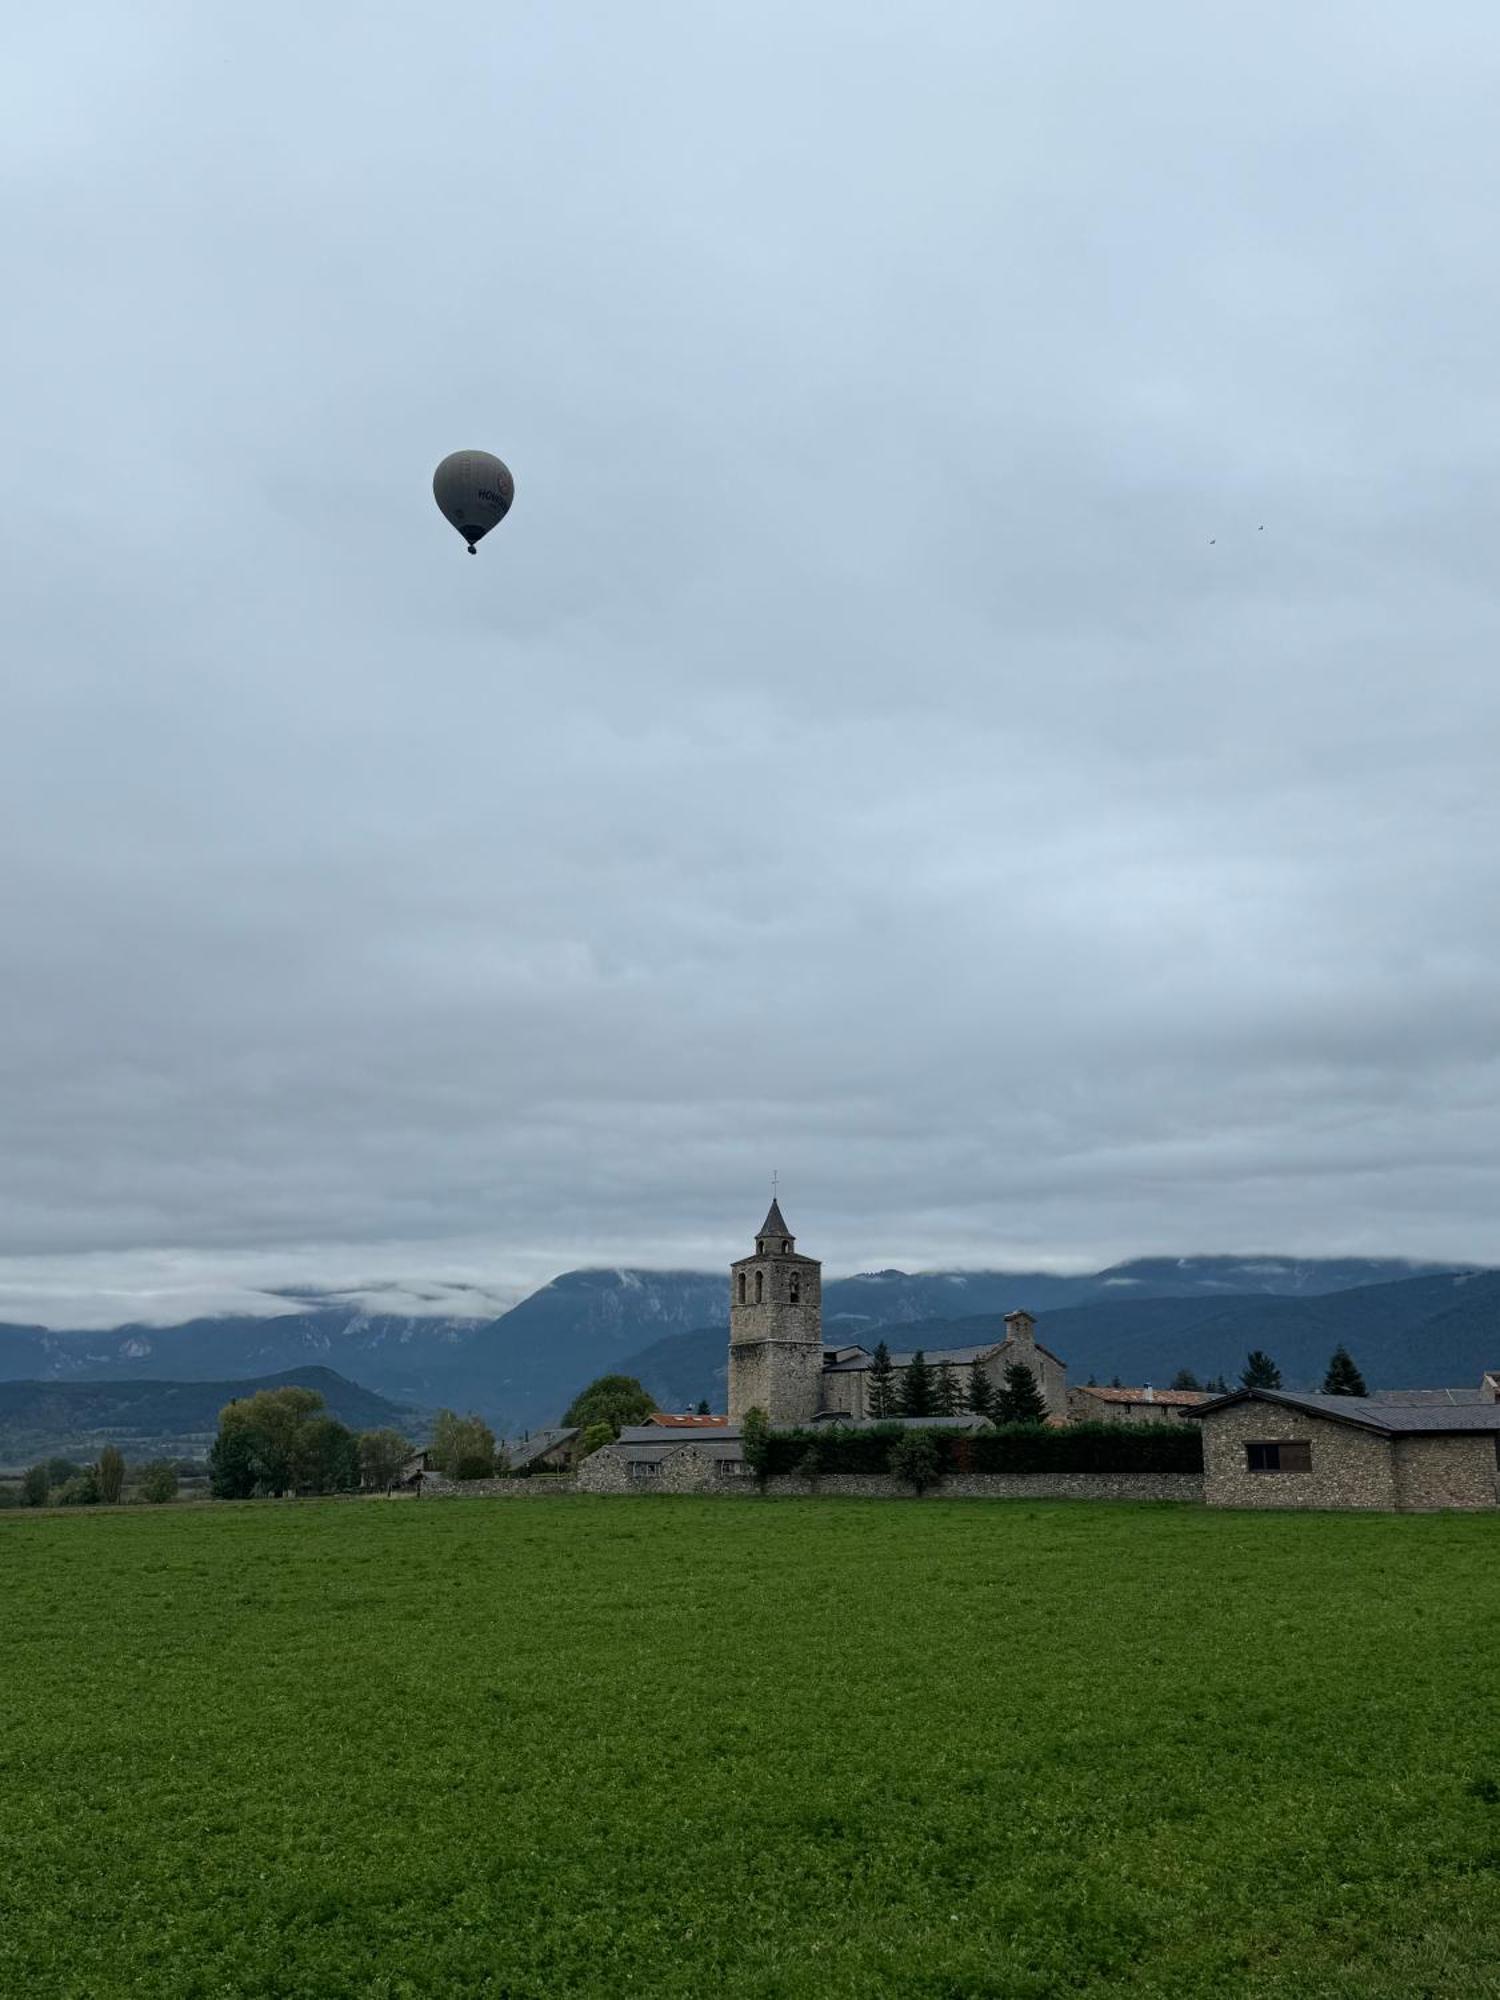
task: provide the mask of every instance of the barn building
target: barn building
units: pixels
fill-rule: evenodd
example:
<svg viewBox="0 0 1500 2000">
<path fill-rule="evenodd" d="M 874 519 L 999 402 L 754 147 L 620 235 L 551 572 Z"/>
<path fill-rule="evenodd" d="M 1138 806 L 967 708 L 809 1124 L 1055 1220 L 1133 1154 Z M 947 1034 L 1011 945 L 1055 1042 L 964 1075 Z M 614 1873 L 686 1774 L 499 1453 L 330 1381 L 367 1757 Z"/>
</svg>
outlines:
<svg viewBox="0 0 1500 2000">
<path fill-rule="evenodd" d="M 1299 1393 L 1265 1389 L 1242 1389 L 1204 1404 L 1192 1413 L 1203 1426 L 1204 1498 L 1212 1506 L 1413 1511 L 1492 1508 L 1500 1504 L 1500 1402 L 1493 1400 L 1449 1401 L 1445 1391 L 1423 1400 Z"/>
</svg>

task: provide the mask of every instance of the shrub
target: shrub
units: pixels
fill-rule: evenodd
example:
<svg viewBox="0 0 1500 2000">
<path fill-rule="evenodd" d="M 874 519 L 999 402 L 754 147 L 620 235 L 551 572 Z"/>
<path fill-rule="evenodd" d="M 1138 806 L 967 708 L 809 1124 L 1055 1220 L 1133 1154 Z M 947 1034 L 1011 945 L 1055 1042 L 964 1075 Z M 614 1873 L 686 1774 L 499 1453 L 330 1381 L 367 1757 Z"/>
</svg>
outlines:
<svg viewBox="0 0 1500 2000">
<path fill-rule="evenodd" d="M 790 1469 L 792 1462 L 789 1458 L 785 1466 L 773 1463 L 772 1447 L 774 1442 L 766 1412 L 757 1406 L 746 1411 L 742 1424 L 742 1449 L 744 1460 L 762 1490 L 772 1470 Z M 808 1433 L 795 1433 L 804 1451 L 811 1440 Z"/>
<path fill-rule="evenodd" d="M 911 1487 L 918 1496 L 941 1481 L 943 1474 L 943 1456 L 937 1440 L 930 1431 L 911 1431 L 906 1433 L 891 1447 L 888 1460 L 889 1470 L 894 1477 Z"/>
<path fill-rule="evenodd" d="M 1056 1428 L 1040 1425 L 1011 1427 L 985 1432 L 948 1431 L 937 1425 L 920 1433 L 934 1442 L 944 1473 L 1197 1473 L 1202 1471 L 1202 1439 L 1197 1426 L 1095 1424 Z M 766 1437 L 764 1449 L 765 1477 L 798 1472 L 809 1446 L 816 1446 L 822 1474 L 886 1474 L 894 1444 L 909 1434 L 894 1424 L 859 1429 L 834 1427 L 773 1432 Z"/>
<path fill-rule="evenodd" d="M 138 1477 L 136 1490 L 140 1500 L 149 1504 L 164 1504 L 175 1500 L 178 1490 L 178 1476 L 175 1467 L 168 1461 L 155 1461 L 143 1467 Z"/>
<path fill-rule="evenodd" d="M 55 1504 L 61 1506 L 81 1506 L 99 1504 L 101 1496 L 99 1481 L 95 1471 L 91 1466 L 79 1476 L 53 1491 L 51 1498 Z"/>
<path fill-rule="evenodd" d="M 21 1484 L 22 1503 L 33 1508 L 47 1505 L 51 1483 L 47 1464 L 35 1464 L 24 1471 Z"/>
<path fill-rule="evenodd" d="M 820 1445 L 816 1442 L 808 1446 L 794 1469 L 797 1475 L 815 1488 L 823 1472 L 823 1465 Z"/>
</svg>

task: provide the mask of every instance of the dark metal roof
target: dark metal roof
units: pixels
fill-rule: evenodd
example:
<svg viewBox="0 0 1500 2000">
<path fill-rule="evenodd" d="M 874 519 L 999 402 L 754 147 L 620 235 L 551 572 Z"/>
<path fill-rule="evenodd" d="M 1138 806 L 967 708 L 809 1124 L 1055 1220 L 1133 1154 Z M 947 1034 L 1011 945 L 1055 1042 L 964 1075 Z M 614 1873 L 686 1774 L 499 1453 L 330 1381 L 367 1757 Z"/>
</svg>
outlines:
<svg viewBox="0 0 1500 2000">
<path fill-rule="evenodd" d="M 501 1448 L 505 1451 L 509 1468 L 514 1471 L 534 1462 L 579 1435 L 577 1427 L 553 1427 L 530 1433 L 529 1437 L 502 1441 Z"/>
<path fill-rule="evenodd" d="M 947 1349 L 922 1349 L 926 1362 L 933 1366 L 940 1366 L 945 1362 L 955 1365 L 968 1365 L 983 1357 L 994 1354 L 1005 1343 L 997 1341 L 981 1345 Z M 872 1354 L 862 1349 L 856 1358 L 829 1363 L 824 1372 L 866 1372 L 872 1365 Z M 910 1365 L 916 1354 L 912 1352 L 892 1352 L 889 1357 L 893 1367 L 901 1368 Z"/>
<path fill-rule="evenodd" d="M 757 1234 L 757 1239 L 774 1237 L 792 1241 L 792 1234 L 785 1223 L 779 1207 L 779 1200 L 774 1197 L 764 1222 Z"/>
<path fill-rule="evenodd" d="M 743 1447 L 738 1433 L 728 1438 L 723 1431 L 695 1436 L 678 1436 L 657 1430 L 651 1433 L 654 1442 L 648 1444 L 622 1434 L 616 1444 L 606 1448 L 627 1464 L 658 1464 L 685 1452 L 694 1452 L 706 1459 L 717 1462 L 738 1462 L 743 1456 Z"/>
<path fill-rule="evenodd" d="M 617 1443 L 673 1449 L 681 1448 L 689 1444 L 732 1441 L 737 1444 L 741 1436 L 739 1425 L 723 1425 L 699 1432 L 695 1431 L 681 1432 L 657 1425 L 622 1427 Z"/>
<path fill-rule="evenodd" d="M 1248 1400 L 1259 1400 L 1385 1436 L 1500 1433 L 1500 1403 L 1438 1406 L 1399 1405 L 1358 1397 L 1257 1389 L 1239 1389 L 1185 1413 L 1198 1421 Z"/>
<path fill-rule="evenodd" d="M 868 1430 L 883 1428 L 918 1429 L 930 1428 L 970 1432 L 991 1429 L 990 1421 L 971 1412 L 950 1416 L 867 1418 L 857 1419 L 840 1412 L 821 1412 L 814 1421 L 821 1426 Z"/>
<path fill-rule="evenodd" d="M 1440 1388 L 1438 1389 L 1383 1391 L 1371 1392 L 1369 1401 L 1384 1406 L 1428 1407 L 1449 1405 L 1464 1407 L 1492 1402 L 1494 1398 L 1481 1389 Z"/>
</svg>

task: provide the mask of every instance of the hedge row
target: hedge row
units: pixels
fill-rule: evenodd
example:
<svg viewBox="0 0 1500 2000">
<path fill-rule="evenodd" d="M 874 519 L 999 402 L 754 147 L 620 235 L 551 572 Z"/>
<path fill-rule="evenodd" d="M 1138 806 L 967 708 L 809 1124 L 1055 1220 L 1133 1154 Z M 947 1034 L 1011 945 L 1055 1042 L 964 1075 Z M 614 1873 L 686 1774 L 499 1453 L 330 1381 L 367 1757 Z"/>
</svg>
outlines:
<svg viewBox="0 0 1500 2000">
<path fill-rule="evenodd" d="M 945 1473 L 1200 1473 L 1203 1467 L 1201 1433 L 1196 1426 L 1145 1425 L 1138 1427 L 1098 1424 L 1063 1427 L 1016 1426 L 975 1433 L 931 1429 L 924 1433 L 937 1443 Z M 767 1438 L 765 1471 L 771 1476 L 806 1470 L 809 1454 L 815 1454 L 819 1474 L 885 1474 L 894 1443 L 906 1433 L 899 1424 L 868 1429 L 830 1427 L 776 1432 Z"/>
</svg>

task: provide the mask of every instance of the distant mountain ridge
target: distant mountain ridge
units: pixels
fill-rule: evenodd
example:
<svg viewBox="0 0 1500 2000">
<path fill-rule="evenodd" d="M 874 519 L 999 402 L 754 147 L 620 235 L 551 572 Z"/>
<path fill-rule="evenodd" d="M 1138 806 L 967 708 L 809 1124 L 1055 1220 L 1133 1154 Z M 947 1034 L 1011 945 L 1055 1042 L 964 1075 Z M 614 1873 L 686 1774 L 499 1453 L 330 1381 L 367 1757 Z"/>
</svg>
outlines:
<svg viewBox="0 0 1500 2000">
<path fill-rule="evenodd" d="M 331 1415 L 356 1430 L 391 1427 L 410 1431 L 419 1412 L 373 1393 L 328 1368 L 313 1366 L 248 1379 L 213 1381 L 124 1380 L 118 1381 L 0 1381 L 0 1468 L 55 1454 L 89 1456 L 113 1440 L 130 1459 L 203 1450 L 217 1428 L 218 1413 L 225 1403 L 263 1390 L 297 1386 L 319 1391 Z"/>
<path fill-rule="evenodd" d="M 0 1381 L 229 1381 L 311 1366 L 331 1368 L 397 1401 L 478 1409 L 500 1428 L 517 1429 L 555 1420 L 577 1389 L 601 1371 L 642 1366 L 663 1371 L 652 1388 L 677 1403 L 707 1397 L 722 1404 L 723 1339 L 728 1315 L 727 1273 L 584 1269 L 566 1272 L 495 1319 L 428 1318 L 371 1312 L 346 1303 L 313 1305 L 273 1317 L 219 1316 L 167 1327 L 128 1325 L 90 1333 L 0 1324 Z M 1127 1340 L 1141 1331 L 1130 1310 L 1148 1300 L 1251 1309 L 1258 1300 L 1314 1301 L 1332 1294 L 1451 1273 L 1451 1268 L 1396 1259 L 1294 1259 L 1269 1256 L 1148 1257 L 1075 1278 L 1043 1273 L 878 1271 L 825 1281 L 825 1329 L 831 1339 L 871 1339 L 928 1322 L 995 1318 L 1017 1306 L 1039 1314 L 1079 1380 L 1093 1367 L 1107 1377 L 1151 1362 L 1150 1341 L 1114 1354 L 1112 1326 Z M 1076 1333 L 1052 1334 L 1058 1315 L 1087 1308 L 1123 1310 L 1123 1319 L 1080 1322 Z M 681 1335 L 697 1338 L 704 1358 L 712 1351 L 717 1338 L 719 1358 L 706 1368 L 671 1346 Z M 1204 1367 L 1195 1352 L 1175 1353 L 1169 1367 Z M 1424 1386 L 1415 1375 L 1391 1386 Z"/>
<path fill-rule="evenodd" d="M 1291 1296 L 1217 1294 L 1113 1297 L 1040 1314 L 1038 1336 L 1066 1362 L 1073 1383 L 1096 1379 L 1166 1386 L 1179 1368 L 1235 1382 L 1251 1347 L 1270 1351 L 1288 1388 L 1318 1388 L 1335 1346 L 1348 1346 L 1371 1389 L 1476 1387 L 1485 1369 L 1500 1368 L 1500 1271 L 1438 1274 Z M 647 1347 L 625 1364 L 671 1409 L 705 1398 L 722 1406 L 727 1369 L 723 1327 L 709 1327 Z M 864 1345 L 935 1349 L 1000 1338 L 1002 1327 L 998 1314 L 897 1319 L 848 1333 Z"/>
</svg>

